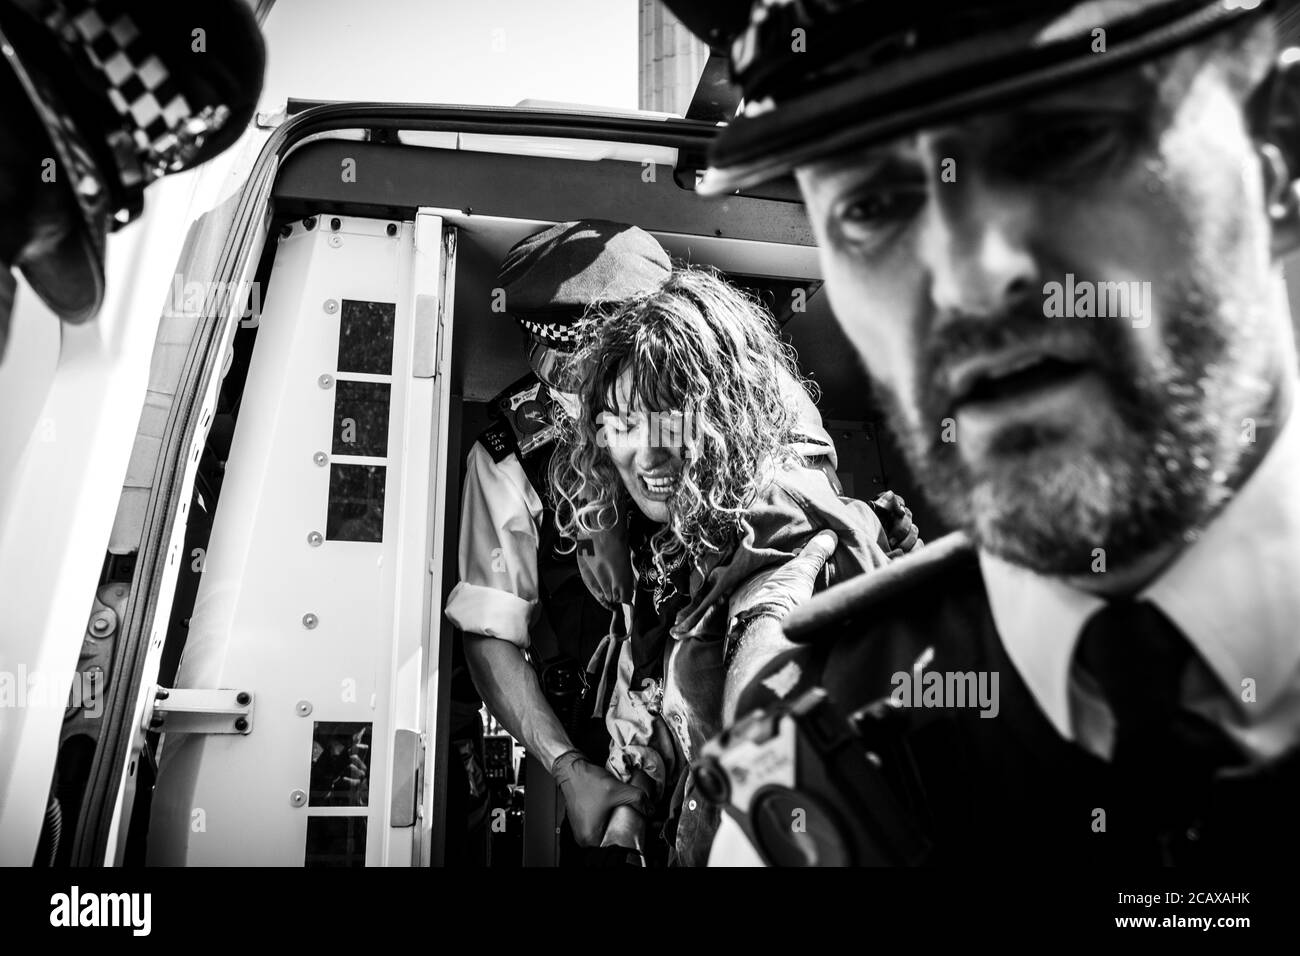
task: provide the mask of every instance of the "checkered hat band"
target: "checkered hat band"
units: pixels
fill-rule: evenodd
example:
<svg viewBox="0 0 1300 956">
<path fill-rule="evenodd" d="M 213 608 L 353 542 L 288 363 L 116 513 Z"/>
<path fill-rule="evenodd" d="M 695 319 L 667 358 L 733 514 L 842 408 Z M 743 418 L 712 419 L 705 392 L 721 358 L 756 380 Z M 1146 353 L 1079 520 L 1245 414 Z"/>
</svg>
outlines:
<svg viewBox="0 0 1300 956">
<path fill-rule="evenodd" d="M 179 144 L 177 133 L 194 113 L 164 63 L 148 46 L 122 0 L 63 0 L 60 10 L 47 18 L 47 25 L 61 32 L 66 40 L 83 48 L 91 62 L 106 78 L 108 98 L 130 131 L 138 150 L 143 156 L 154 158 L 168 155 Z"/>
<path fill-rule="evenodd" d="M 519 318 L 518 320 L 526 331 L 546 341 L 573 345 L 578 340 L 578 329 L 576 325 L 558 325 L 538 323 L 527 319 Z"/>
</svg>

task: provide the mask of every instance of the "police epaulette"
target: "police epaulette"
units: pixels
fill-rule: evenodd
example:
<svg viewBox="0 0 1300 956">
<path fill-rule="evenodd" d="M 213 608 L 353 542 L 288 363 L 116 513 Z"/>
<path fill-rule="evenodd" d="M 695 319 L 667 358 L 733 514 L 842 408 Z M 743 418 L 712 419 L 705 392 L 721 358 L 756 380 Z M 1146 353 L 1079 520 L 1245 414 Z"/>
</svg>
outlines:
<svg viewBox="0 0 1300 956">
<path fill-rule="evenodd" d="M 970 540 L 964 533 L 954 532 L 924 545 L 920 550 L 888 565 L 829 588 L 792 613 L 784 625 L 785 637 L 797 643 L 813 641 L 818 633 L 846 619 L 869 616 L 869 609 L 897 596 L 925 585 L 945 573 L 950 573 L 965 562 L 978 561 L 977 554 Z"/>
<path fill-rule="evenodd" d="M 505 421 L 497 420 L 478 436 L 478 440 L 488 452 L 498 465 L 517 450 L 515 438 L 511 429 Z"/>
</svg>

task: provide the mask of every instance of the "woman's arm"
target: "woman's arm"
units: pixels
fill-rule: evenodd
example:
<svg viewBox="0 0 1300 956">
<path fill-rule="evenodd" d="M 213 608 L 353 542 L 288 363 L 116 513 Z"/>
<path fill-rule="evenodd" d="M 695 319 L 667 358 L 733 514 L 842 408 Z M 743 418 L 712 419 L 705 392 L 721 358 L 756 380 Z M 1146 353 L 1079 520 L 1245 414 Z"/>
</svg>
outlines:
<svg viewBox="0 0 1300 956">
<path fill-rule="evenodd" d="M 723 721 L 726 726 L 736 720 L 735 708 L 741 692 L 761 669 L 778 654 L 794 646 L 783 636 L 782 623 L 793 609 L 809 599 L 825 566 L 838 544 L 838 537 L 833 531 L 825 530 L 816 534 L 797 555 L 773 570 L 759 575 L 739 589 L 730 602 L 731 615 L 738 623 L 730 637 L 725 659 L 727 666 L 723 695 Z"/>
<path fill-rule="evenodd" d="M 730 726 L 736 719 L 736 706 L 741 692 L 765 665 L 782 652 L 797 646 L 785 638 L 781 620 L 768 614 L 750 618 L 746 624 L 739 625 L 728 650 L 729 656 L 723 693 L 723 726 Z"/>
</svg>

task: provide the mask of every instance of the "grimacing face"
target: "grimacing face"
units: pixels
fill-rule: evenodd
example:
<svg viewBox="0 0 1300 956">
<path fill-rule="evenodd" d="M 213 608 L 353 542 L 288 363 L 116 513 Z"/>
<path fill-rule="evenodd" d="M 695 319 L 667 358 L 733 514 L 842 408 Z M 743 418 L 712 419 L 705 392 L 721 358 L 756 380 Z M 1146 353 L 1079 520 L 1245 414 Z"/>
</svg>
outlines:
<svg viewBox="0 0 1300 956">
<path fill-rule="evenodd" d="M 661 524 L 669 522 L 671 499 L 678 486 L 686 455 L 681 415 L 647 410 L 633 392 L 630 366 L 619 377 L 616 384 L 617 413 L 604 412 L 599 423 L 607 452 L 632 500 L 647 518 Z"/>
<path fill-rule="evenodd" d="M 1241 96 L 1219 71 L 1187 51 L 1154 68 L 1133 68 L 1009 110 L 808 165 L 796 171 L 816 234 L 832 307 L 874 381 L 915 473 L 946 519 L 992 553 L 1043 573 L 1086 574 L 1100 546 L 1115 567 L 1181 540 L 1227 499 L 1245 447 L 1243 420 L 1266 415 L 1285 364 L 1296 361 L 1283 294 L 1271 252 L 1264 167 L 1247 125 Z M 1093 307 L 1080 298 L 1092 286 Z"/>
</svg>

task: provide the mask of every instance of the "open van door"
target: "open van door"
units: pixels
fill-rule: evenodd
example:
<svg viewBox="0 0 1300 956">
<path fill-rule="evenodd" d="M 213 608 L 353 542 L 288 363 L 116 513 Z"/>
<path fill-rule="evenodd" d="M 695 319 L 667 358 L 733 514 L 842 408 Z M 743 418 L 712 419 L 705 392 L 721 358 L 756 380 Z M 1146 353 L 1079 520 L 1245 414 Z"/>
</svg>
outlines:
<svg viewBox="0 0 1300 956">
<path fill-rule="evenodd" d="M 454 298 L 456 231 L 435 214 L 422 210 L 409 222 L 334 216 L 304 219 L 282 231 L 242 396 L 243 409 L 229 454 L 175 689 L 158 691 L 153 720 L 164 736 L 148 842 L 151 864 L 403 865 L 429 862 L 432 793 L 421 786 L 437 734 L 436 689 L 447 446 L 451 312 Z"/>
</svg>

